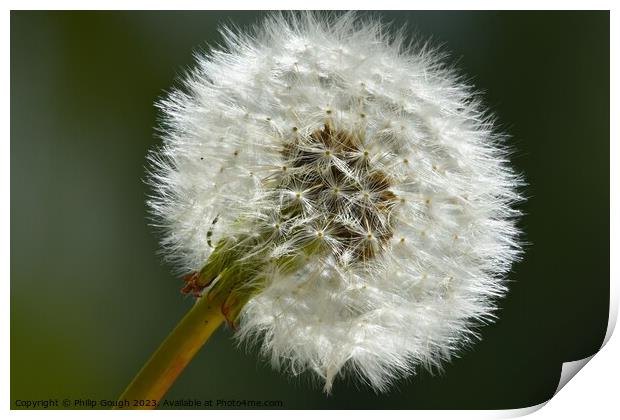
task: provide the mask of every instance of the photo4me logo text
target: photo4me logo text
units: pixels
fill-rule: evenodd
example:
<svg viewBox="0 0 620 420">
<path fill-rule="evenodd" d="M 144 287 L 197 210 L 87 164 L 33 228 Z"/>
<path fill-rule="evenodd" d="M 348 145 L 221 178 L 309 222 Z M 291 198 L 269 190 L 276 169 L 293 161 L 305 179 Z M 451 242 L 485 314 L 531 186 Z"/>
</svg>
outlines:
<svg viewBox="0 0 620 420">
<path fill-rule="evenodd" d="M 118 408 L 211 408 L 217 409 L 238 408 L 280 408 L 284 407 L 283 401 L 279 400 L 223 399 L 192 399 L 188 398 L 174 399 L 150 400 L 129 400 L 91 399 L 49 398 L 51 399 L 39 400 L 17 399 L 14 402 L 14 407 L 20 409 L 35 409 L 39 410 L 52 409 L 95 409 Z"/>
</svg>

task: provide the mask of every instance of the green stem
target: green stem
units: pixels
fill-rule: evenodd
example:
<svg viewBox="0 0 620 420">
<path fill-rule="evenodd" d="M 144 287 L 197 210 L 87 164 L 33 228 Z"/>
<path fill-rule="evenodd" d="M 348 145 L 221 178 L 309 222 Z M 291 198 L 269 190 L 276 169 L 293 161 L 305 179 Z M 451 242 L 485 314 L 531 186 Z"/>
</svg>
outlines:
<svg viewBox="0 0 620 420">
<path fill-rule="evenodd" d="M 159 402 L 183 370 L 199 350 L 224 320 L 221 307 L 226 297 L 223 293 L 211 297 L 207 294 L 199 299 L 165 340 L 139 372 L 120 397 L 119 401 L 128 401 L 128 406 L 123 408 L 138 409 L 148 409 L 157 408 L 153 405 L 142 405 L 134 406 L 134 400 Z"/>
</svg>

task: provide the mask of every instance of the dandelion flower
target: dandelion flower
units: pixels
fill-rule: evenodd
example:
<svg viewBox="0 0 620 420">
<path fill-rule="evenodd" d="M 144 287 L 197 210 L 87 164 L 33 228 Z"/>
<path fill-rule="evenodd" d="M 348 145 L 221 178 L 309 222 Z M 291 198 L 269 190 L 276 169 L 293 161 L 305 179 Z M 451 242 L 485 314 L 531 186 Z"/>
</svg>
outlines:
<svg viewBox="0 0 620 420">
<path fill-rule="evenodd" d="M 338 375 L 357 377 L 378 391 L 386 391 L 395 380 L 422 368 L 436 370 L 476 337 L 476 326 L 493 319 L 497 299 L 506 293 L 505 276 L 520 253 L 517 224 L 520 177 L 510 168 L 503 139 L 476 93 L 443 61 L 446 57 L 425 45 L 406 45 L 402 32 L 390 33 L 379 21 L 359 19 L 355 14 L 328 15 L 307 13 L 270 16 L 250 33 L 223 28 L 224 47 L 197 56 L 197 65 L 187 76 L 182 87 L 173 91 L 158 104 L 163 112 L 163 146 L 151 155 L 151 182 L 156 189 L 148 204 L 164 233 L 162 243 L 165 254 L 187 277 L 186 291 L 198 295 L 224 295 L 221 310 L 240 341 L 257 344 L 273 366 L 295 375 L 308 370 L 317 374 L 328 393 Z"/>
</svg>

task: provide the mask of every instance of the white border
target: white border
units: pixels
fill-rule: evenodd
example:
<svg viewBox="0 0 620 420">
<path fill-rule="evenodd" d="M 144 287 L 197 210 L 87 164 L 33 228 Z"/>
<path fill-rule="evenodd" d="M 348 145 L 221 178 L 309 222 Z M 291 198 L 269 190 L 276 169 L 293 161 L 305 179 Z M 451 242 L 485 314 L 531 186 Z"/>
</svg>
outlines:
<svg viewBox="0 0 620 420">
<path fill-rule="evenodd" d="M 302 9 L 325 10 L 484 10 L 611 10 L 616 0 L 565 0 L 561 1 L 543 0 L 523 0 L 519 1 L 509 0 L 500 1 L 492 0 L 470 0 L 466 2 L 459 0 L 419 0 L 415 1 L 407 0 L 386 0 L 379 2 L 375 1 L 331 0 L 298 1 L 292 0 L 263 0 L 259 2 L 247 0 L 228 0 L 224 2 L 214 2 L 202 0 L 132 0 L 84 1 L 70 0 L 47 2 L 39 0 L 21 1 L 10 0 L 6 2 L 12 10 L 26 10 L 33 9 L 56 10 L 74 9 L 87 10 L 137 10 L 141 9 L 164 10 L 258 10 L 257 5 L 262 10 L 279 10 Z"/>
<path fill-rule="evenodd" d="M 253 9 L 258 5 L 265 9 L 376 9 L 378 5 L 383 10 L 404 10 L 412 8 L 419 10 L 481 10 L 485 9 L 504 10 L 522 9 L 541 10 L 579 9 L 600 10 L 611 10 L 611 116 L 618 116 L 618 85 L 614 78 L 618 71 L 618 20 L 613 1 L 581 1 L 567 0 L 555 2 L 539 0 L 507 1 L 415 1 L 383 1 L 379 2 L 318 0 L 307 2 L 264 0 L 259 3 L 236 0 L 214 3 L 196 0 L 165 1 L 161 0 L 139 1 L 57 1 L 49 4 L 42 1 L 6 2 L 9 7 L 3 16 L 1 51 L 4 58 L 10 57 L 10 9 L 20 10 L 37 9 L 80 9 L 84 10 L 105 9 L 131 10 L 136 9 L 191 10 L 209 9 L 215 10 Z M 610 319 L 604 347 L 583 369 L 577 380 L 570 381 L 558 394 L 547 403 L 539 406 L 514 410 L 482 411 L 384 411 L 358 411 L 351 413 L 355 418 L 385 416 L 408 419 L 413 415 L 423 418 L 463 418 L 480 419 L 516 417 L 534 412 L 533 417 L 539 419 L 560 418 L 564 419 L 609 418 L 609 413 L 617 412 L 618 407 L 616 385 L 620 372 L 617 356 L 620 350 L 619 339 L 611 337 L 618 315 L 618 279 L 620 274 L 618 264 L 618 239 L 620 235 L 619 223 L 615 217 L 610 217 L 611 229 L 611 286 Z M 1 346 L 3 379 L 0 383 L 0 397 L 5 410 L 10 407 L 10 373 L 9 343 L 10 315 L 10 208 L 8 201 L 10 189 L 10 67 L 7 59 L 2 69 L 5 86 L 2 114 L 4 129 L 0 165 L 3 203 L 1 220 L 2 236 L 0 267 L 4 279 L 5 301 L 2 322 L 5 339 Z M 318 415 L 313 411 L 229 411 L 183 411 L 182 416 L 188 418 L 226 418 L 246 416 L 271 420 L 275 418 L 289 419 L 292 415 L 300 420 Z M 617 118 L 611 118 L 611 144 L 610 153 L 611 175 L 611 203 L 610 214 L 618 215 L 620 209 L 618 201 L 618 158 L 620 151 L 618 145 L 619 136 Z M 78 411 L 10 411 L 11 416 L 27 418 L 44 416 L 54 418 L 81 418 L 86 414 Z M 99 410 L 87 413 L 94 418 L 108 418 L 110 413 Z M 334 412 L 320 411 L 321 416 L 342 416 L 348 414 L 341 411 Z M 143 413 L 128 412 L 115 412 L 120 417 L 147 415 Z M 167 417 L 172 413 L 162 411 L 147 414 L 158 418 Z"/>
</svg>

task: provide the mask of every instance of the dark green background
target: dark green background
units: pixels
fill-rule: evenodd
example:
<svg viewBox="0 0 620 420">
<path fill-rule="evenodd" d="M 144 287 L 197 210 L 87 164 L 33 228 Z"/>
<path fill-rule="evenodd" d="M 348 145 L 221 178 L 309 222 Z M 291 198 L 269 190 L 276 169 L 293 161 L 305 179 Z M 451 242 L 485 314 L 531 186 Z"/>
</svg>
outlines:
<svg viewBox="0 0 620 420">
<path fill-rule="evenodd" d="M 178 292 L 182 284 L 157 257 L 157 239 L 146 223 L 144 171 L 146 151 L 158 142 L 153 133 L 157 115 L 152 103 L 192 64 L 192 52 L 221 40 L 216 27 L 227 20 L 244 27 L 258 20 L 260 12 L 11 12 L 11 400 L 57 398 L 115 399 L 155 348 L 192 304 Z M 342 380 L 336 383 L 333 395 L 327 398 L 308 376 L 294 379 L 276 372 L 254 354 L 235 346 L 228 331 L 222 328 L 198 355 L 167 395 L 172 398 L 283 400 L 285 408 L 517 408 L 539 403 L 551 397 L 560 377 L 561 362 L 591 356 L 600 346 L 607 327 L 609 282 L 609 12 L 388 12 L 379 14 L 399 25 L 406 22 L 418 35 L 444 45 L 455 62 L 481 90 L 515 147 L 514 164 L 528 179 L 522 224 L 529 244 L 523 261 L 515 266 L 509 296 L 500 302 L 499 322 L 481 329 L 484 339 L 434 377 L 426 373 L 402 382 L 385 396 Z"/>
</svg>

